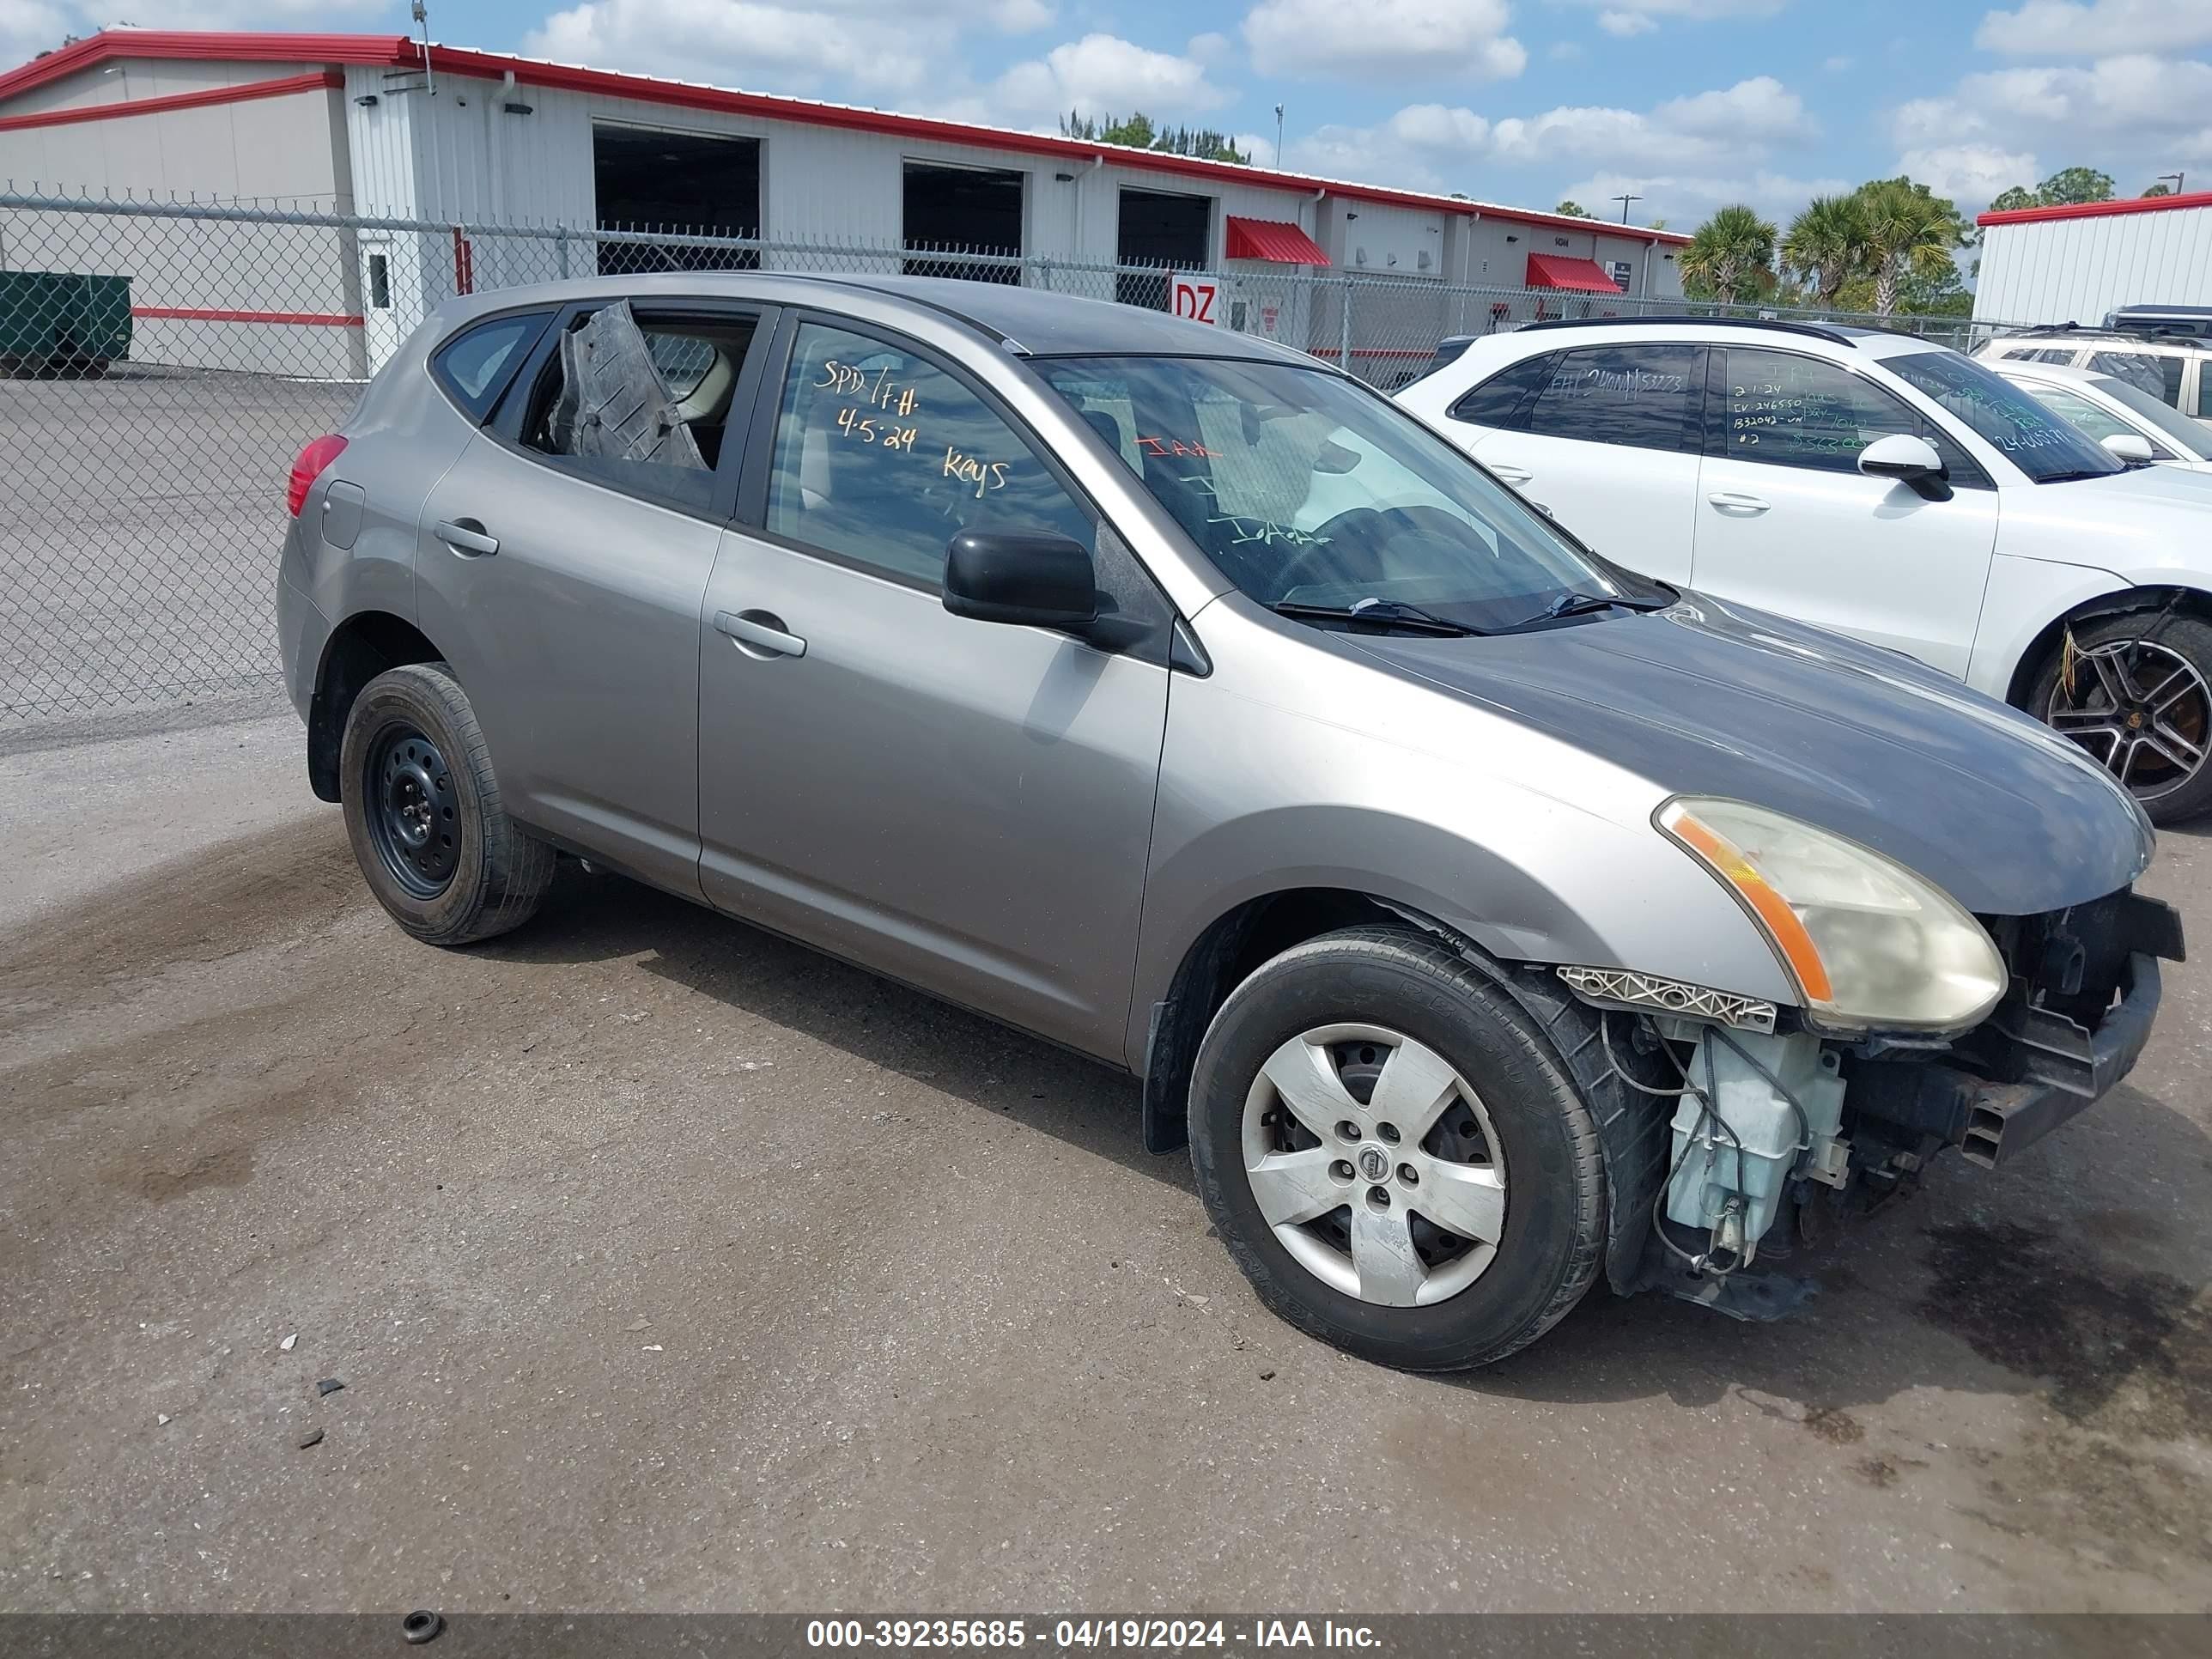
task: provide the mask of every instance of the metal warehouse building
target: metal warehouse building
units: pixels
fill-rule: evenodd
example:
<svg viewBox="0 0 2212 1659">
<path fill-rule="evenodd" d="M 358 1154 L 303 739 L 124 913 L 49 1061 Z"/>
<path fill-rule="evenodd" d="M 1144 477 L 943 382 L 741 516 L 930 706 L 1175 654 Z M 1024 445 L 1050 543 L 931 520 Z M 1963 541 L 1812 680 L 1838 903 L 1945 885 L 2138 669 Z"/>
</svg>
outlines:
<svg viewBox="0 0 2212 1659">
<path fill-rule="evenodd" d="M 1496 325 L 1509 314 L 1466 289 L 1534 289 L 1572 303 L 1679 296 L 1678 235 L 1445 197 L 1003 130 L 586 69 L 384 35 L 177 33 L 114 28 L 61 48 L 0 77 L 0 179 L 16 192 L 283 204 L 291 209 L 453 226 L 450 238 L 343 225 L 314 229 L 314 257 L 300 257 L 301 227 L 288 226 L 281 258 L 268 226 L 163 223 L 163 234 L 193 238 L 150 258 L 143 221 L 124 243 L 115 222 L 79 215 L 75 267 L 131 276 L 137 358 L 206 366 L 358 374 L 375 367 L 429 307 L 451 292 L 582 270 L 619 252 L 635 270 L 637 245 L 497 234 L 486 227 L 667 228 L 760 240 L 757 252 L 653 247 L 668 262 L 830 268 L 830 253 L 878 250 L 884 264 L 1059 285 L 1142 303 L 1164 303 L 1164 284 L 1126 267 L 1214 272 L 1222 281 L 1222 323 L 1330 356 L 1420 357 L 1440 333 Z M 978 263 L 910 258 L 926 250 L 966 250 Z"/>
<path fill-rule="evenodd" d="M 2094 325 L 2123 305 L 2212 305 L 2212 193 L 2193 193 L 1989 213 L 1978 216 L 1982 243 L 1974 316 L 2014 323 Z"/>
</svg>

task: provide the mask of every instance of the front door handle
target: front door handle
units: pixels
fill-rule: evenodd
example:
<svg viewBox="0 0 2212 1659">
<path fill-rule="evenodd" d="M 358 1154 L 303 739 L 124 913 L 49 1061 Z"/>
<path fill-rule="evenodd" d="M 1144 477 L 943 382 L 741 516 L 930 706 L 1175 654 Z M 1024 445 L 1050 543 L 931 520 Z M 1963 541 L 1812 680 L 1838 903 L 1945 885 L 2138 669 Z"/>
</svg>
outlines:
<svg viewBox="0 0 2212 1659">
<path fill-rule="evenodd" d="M 472 520 L 439 521 L 434 527 L 434 534 L 454 552 L 465 557 L 484 556 L 496 554 L 500 547 L 497 538 L 485 532 L 482 525 Z"/>
<path fill-rule="evenodd" d="M 1708 500 L 1712 506 L 1723 511 L 1754 515 L 1769 510 L 1771 503 L 1765 500 L 1746 493 L 1729 491 L 1717 491 L 1709 495 Z"/>
<path fill-rule="evenodd" d="M 1494 464 L 1489 467 L 1493 475 L 1503 481 L 1517 486 L 1530 482 L 1534 475 L 1530 471 L 1505 464 Z"/>
<path fill-rule="evenodd" d="M 754 656 L 805 657 L 807 647 L 805 640 L 784 629 L 781 619 L 758 611 L 737 613 L 724 611 L 715 614 L 714 627 Z"/>
</svg>

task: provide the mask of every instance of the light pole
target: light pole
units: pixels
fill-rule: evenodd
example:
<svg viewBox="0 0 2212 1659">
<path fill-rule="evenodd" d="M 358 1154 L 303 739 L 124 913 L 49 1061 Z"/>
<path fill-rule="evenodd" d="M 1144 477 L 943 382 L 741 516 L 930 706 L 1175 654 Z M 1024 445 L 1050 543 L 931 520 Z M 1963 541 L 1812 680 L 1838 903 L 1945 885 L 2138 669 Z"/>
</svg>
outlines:
<svg viewBox="0 0 2212 1659">
<path fill-rule="evenodd" d="M 1629 222 L 1629 204 L 1635 201 L 1644 199 L 1639 194 L 1625 193 L 1607 199 L 1620 203 L 1622 206 L 1621 222 L 1625 225 Z"/>
<path fill-rule="evenodd" d="M 1285 106 L 1279 102 L 1273 106 L 1278 129 L 1278 143 L 1274 162 L 1275 167 L 1279 171 L 1284 166 L 1283 149 L 1283 139 Z"/>
<path fill-rule="evenodd" d="M 2156 182 L 2163 183 L 2170 178 L 2173 182 L 2173 194 L 2179 195 L 2183 193 L 2183 185 L 2186 174 L 2181 171 L 2172 173 L 2158 175 Z"/>
</svg>

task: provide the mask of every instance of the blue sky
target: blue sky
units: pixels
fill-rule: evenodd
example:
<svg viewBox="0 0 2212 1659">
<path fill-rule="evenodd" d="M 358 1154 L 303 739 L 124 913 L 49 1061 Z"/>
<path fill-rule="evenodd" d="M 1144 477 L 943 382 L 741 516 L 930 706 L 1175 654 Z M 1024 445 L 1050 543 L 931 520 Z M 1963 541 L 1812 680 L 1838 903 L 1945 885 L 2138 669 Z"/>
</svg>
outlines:
<svg viewBox="0 0 2212 1659">
<path fill-rule="evenodd" d="M 1975 210 L 2000 190 L 2078 162 L 2113 173 L 2123 194 L 2139 193 L 2159 173 L 2185 167 L 2212 188 L 2212 0 L 1249 0 L 1213 5 L 1146 0 L 432 0 L 432 35 L 448 43 L 1042 130 L 1068 106 L 1218 125 L 1273 160 L 1275 103 L 1285 105 L 1284 164 L 1304 170 L 1544 208 L 1567 196 L 1613 215 L 1605 198 L 1635 191 L 1634 217 L 1687 229 L 1720 203 L 1741 199 L 1784 217 L 1814 193 L 1905 170 Z M 145 27 L 404 29 L 405 5 L 358 0 L 0 0 L 0 41 L 13 59 L 116 15 Z"/>
</svg>

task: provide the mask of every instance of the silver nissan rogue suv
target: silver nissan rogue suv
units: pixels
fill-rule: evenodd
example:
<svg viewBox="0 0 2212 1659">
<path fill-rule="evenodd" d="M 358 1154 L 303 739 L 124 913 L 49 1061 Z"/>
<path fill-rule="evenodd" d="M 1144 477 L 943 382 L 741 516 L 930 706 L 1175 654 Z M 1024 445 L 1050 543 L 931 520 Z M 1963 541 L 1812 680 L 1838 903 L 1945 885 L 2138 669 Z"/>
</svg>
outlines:
<svg viewBox="0 0 2212 1659">
<path fill-rule="evenodd" d="M 2129 793 L 2064 738 L 1906 658 L 1651 580 L 1592 554 L 1413 416 L 1339 372 L 1275 345 L 1138 309 L 1000 285 L 756 272 L 584 281 L 466 297 L 440 308 L 374 380 L 350 422 L 299 457 L 278 591 L 282 646 L 315 791 L 341 805 L 365 881 L 402 928 L 455 947 L 523 925 L 570 854 L 816 946 L 1123 1069 L 1140 1081 L 1146 1145 L 1189 1148 L 1212 1220 L 1266 1303 L 1304 1328 L 1377 1361 L 1425 1370 L 1481 1365 L 1534 1340 L 1602 1277 L 1764 1318 L 1796 1300 L 1791 1243 L 1821 1218 L 1910 1188 L 1939 1148 L 1996 1164 L 2110 1091 L 2142 1050 L 2180 933 L 2173 911 L 2134 892 L 2154 836 Z"/>
</svg>

